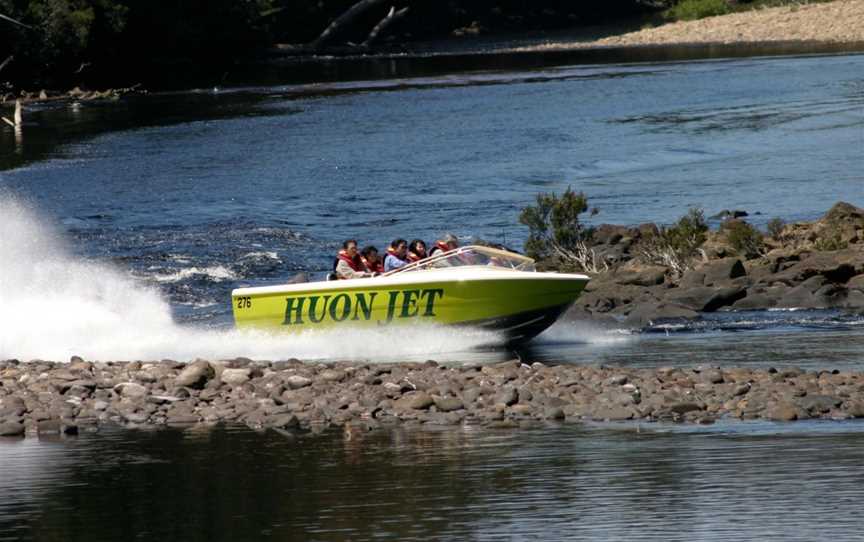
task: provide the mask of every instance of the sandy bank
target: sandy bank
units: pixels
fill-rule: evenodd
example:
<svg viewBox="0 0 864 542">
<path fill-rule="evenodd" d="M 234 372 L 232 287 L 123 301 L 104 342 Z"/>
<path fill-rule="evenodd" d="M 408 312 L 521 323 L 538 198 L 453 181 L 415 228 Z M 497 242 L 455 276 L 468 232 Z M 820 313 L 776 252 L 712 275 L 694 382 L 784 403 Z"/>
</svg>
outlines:
<svg viewBox="0 0 864 542">
<path fill-rule="evenodd" d="M 720 418 L 790 420 L 814 418 L 846 419 L 864 417 L 864 373 L 830 371 L 808 372 L 799 369 L 695 368 L 639 369 L 574 365 L 522 364 L 516 361 L 484 366 L 446 367 L 433 362 L 385 364 L 276 362 L 255 362 L 245 359 L 220 362 L 197 361 L 188 365 L 172 361 L 100 363 L 73 358 L 71 363 L 0 361 L 0 436 L 48 433 L 77 433 L 79 427 L 117 424 L 129 427 L 226 423 L 239 423 L 250 427 L 300 430 L 351 425 L 369 428 L 398 424 L 473 425 L 510 427 L 546 421 L 629 420 L 711 423 Z"/>
<path fill-rule="evenodd" d="M 569 42 L 559 41 L 517 49 L 523 51 L 559 50 L 617 46 L 750 43 L 763 42 L 793 42 L 864 43 L 864 0 L 837 0 L 829 3 L 807 4 L 754 10 L 690 21 L 677 22 L 635 32 L 588 41 Z"/>
</svg>

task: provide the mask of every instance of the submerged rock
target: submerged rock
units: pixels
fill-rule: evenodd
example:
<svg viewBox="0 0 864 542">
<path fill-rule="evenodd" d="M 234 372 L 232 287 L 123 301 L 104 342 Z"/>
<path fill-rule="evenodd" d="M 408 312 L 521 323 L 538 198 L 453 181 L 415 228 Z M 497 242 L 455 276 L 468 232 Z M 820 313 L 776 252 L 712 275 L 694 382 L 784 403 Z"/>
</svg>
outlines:
<svg viewBox="0 0 864 542">
<path fill-rule="evenodd" d="M 23 436 L 25 433 L 25 426 L 18 422 L 2 422 L 0 425 L 0 437 Z"/>
</svg>

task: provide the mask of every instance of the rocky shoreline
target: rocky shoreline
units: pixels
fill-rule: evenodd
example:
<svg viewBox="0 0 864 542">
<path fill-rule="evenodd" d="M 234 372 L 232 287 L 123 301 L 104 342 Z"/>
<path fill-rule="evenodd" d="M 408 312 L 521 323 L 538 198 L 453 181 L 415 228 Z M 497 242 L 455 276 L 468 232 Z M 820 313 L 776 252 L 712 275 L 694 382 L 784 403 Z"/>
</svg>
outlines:
<svg viewBox="0 0 864 542">
<path fill-rule="evenodd" d="M 518 51 L 545 51 L 607 47 L 631 47 L 669 45 L 793 42 L 863 44 L 864 40 L 864 25 L 860 24 L 864 17 L 864 0 L 835 0 L 830 2 L 797 4 L 753 10 L 710 17 L 692 21 L 680 21 L 642 30 L 592 40 L 546 43 L 541 45 L 517 48 Z"/>
<path fill-rule="evenodd" d="M 839 309 L 857 313 L 864 311 L 864 209 L 839 201 L 819 221 L 776 225 L 773 235 L 759 232 L 742 220 L 743 211 L 728 211 L 718 230 L 708 232 L 694 264 L 682 271 L 668 266 L 646 263 L 641 255 L 645 241 L 656 235 L 658 228 L 654 223 L 635 226 L 601 225 L 593 230 L 590 248 L 598 261 L 605 262 L 609 269 L 591 274 L 592 279 L 576 305 L 583 317 L 619 327 L 642 328 L 664 322 L 697 320 L 706 312 L 781 309 Z M 748 231 L 754 251 L 748 254 L 735 244 L 734 234 Z M 547 268 L 565 270 L 557 261 L 544 262 Z"/>
<path fill-rule="evenodd" d="M 243 359 L 215 362 L 200 360 L 188 364 L 169 360 L 157 362 L 88 362 L 76 357 L 69 362 L 0 360 L 0 437 L 55 434 L 73 435 L 84 429 L 110 425 L 133 427 L 209 425 L 220 423 L 243 424 L 251 428 L 314 432 L 331 426 L 366 429 L 406 424 L 512 427 L 545 422 L 620 421 L 712 423 L 720 419 L 760 419 L 786 421 L 820 418 L 847 419 L 864 417 L 864 372 L 806 371 L 797 368 L 765 369 L 704 367 L 643 369 L 576 365 L 523 364 L 516 360 L 492 365 L 446 366 L 434 362 L 383 364 L 335 363 L 305 363 L 298 360 L 266 362 Z"/>
</svg>

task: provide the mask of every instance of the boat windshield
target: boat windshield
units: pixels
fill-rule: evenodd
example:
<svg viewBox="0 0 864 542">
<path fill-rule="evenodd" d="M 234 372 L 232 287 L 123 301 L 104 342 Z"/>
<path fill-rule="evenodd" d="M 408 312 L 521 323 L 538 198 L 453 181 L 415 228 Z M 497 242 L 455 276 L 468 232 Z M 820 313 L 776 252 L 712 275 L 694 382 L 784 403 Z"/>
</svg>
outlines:
<svg viewBox="0 0 864 542">
<path fill-rule="evenodd" d="M 503 268 L 521 271 L 535 271 L 534 259 L 503 250 L 480 246 L 465 246 L 410 264 L 390 272 L 386 275 L 424 270 L 457 267 L 478 266 Z"/>
</svg>

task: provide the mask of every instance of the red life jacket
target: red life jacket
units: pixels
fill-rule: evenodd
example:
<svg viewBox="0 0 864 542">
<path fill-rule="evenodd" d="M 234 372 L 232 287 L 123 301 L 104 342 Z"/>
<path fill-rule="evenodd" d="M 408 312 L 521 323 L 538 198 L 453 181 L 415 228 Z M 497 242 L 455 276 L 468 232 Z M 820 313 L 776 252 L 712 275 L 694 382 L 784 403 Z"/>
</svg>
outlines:
<svg viewBox="0 0 864 542">
<path fill-rule="evenodd" d="M 423 260 L 427 256 L 420 256 L 413 252 L 409 251 L 407 255 L 407 261 L 410 262 L 415 262 Z"/>
<path fill-rule="evenodd" d="M 442 241 L 437 241 L 433 247 L 429 252 L 430 256 L 438 252 L 443 253 L 450 251 L 451 249 L 448 244 Z"/>
<path fill-rule="evenodd" d="M 337 259 L 343 261 L 348 264 L 351 269 L 356 272 L 362 272 L 366 271 L 366 270 L 359 256 L 360 255 L 356 256 L 352 259 L 343 249 L 337 255 Z"/>
<path fill-rule="evenodd" d="M 380 259 L 374 264 L 368 261 L 365 257 L 361 256 L 361 261 L 368 271 L 378 273 L 383 273 L 384 269 L 383 264 Z"/>
</svg>

